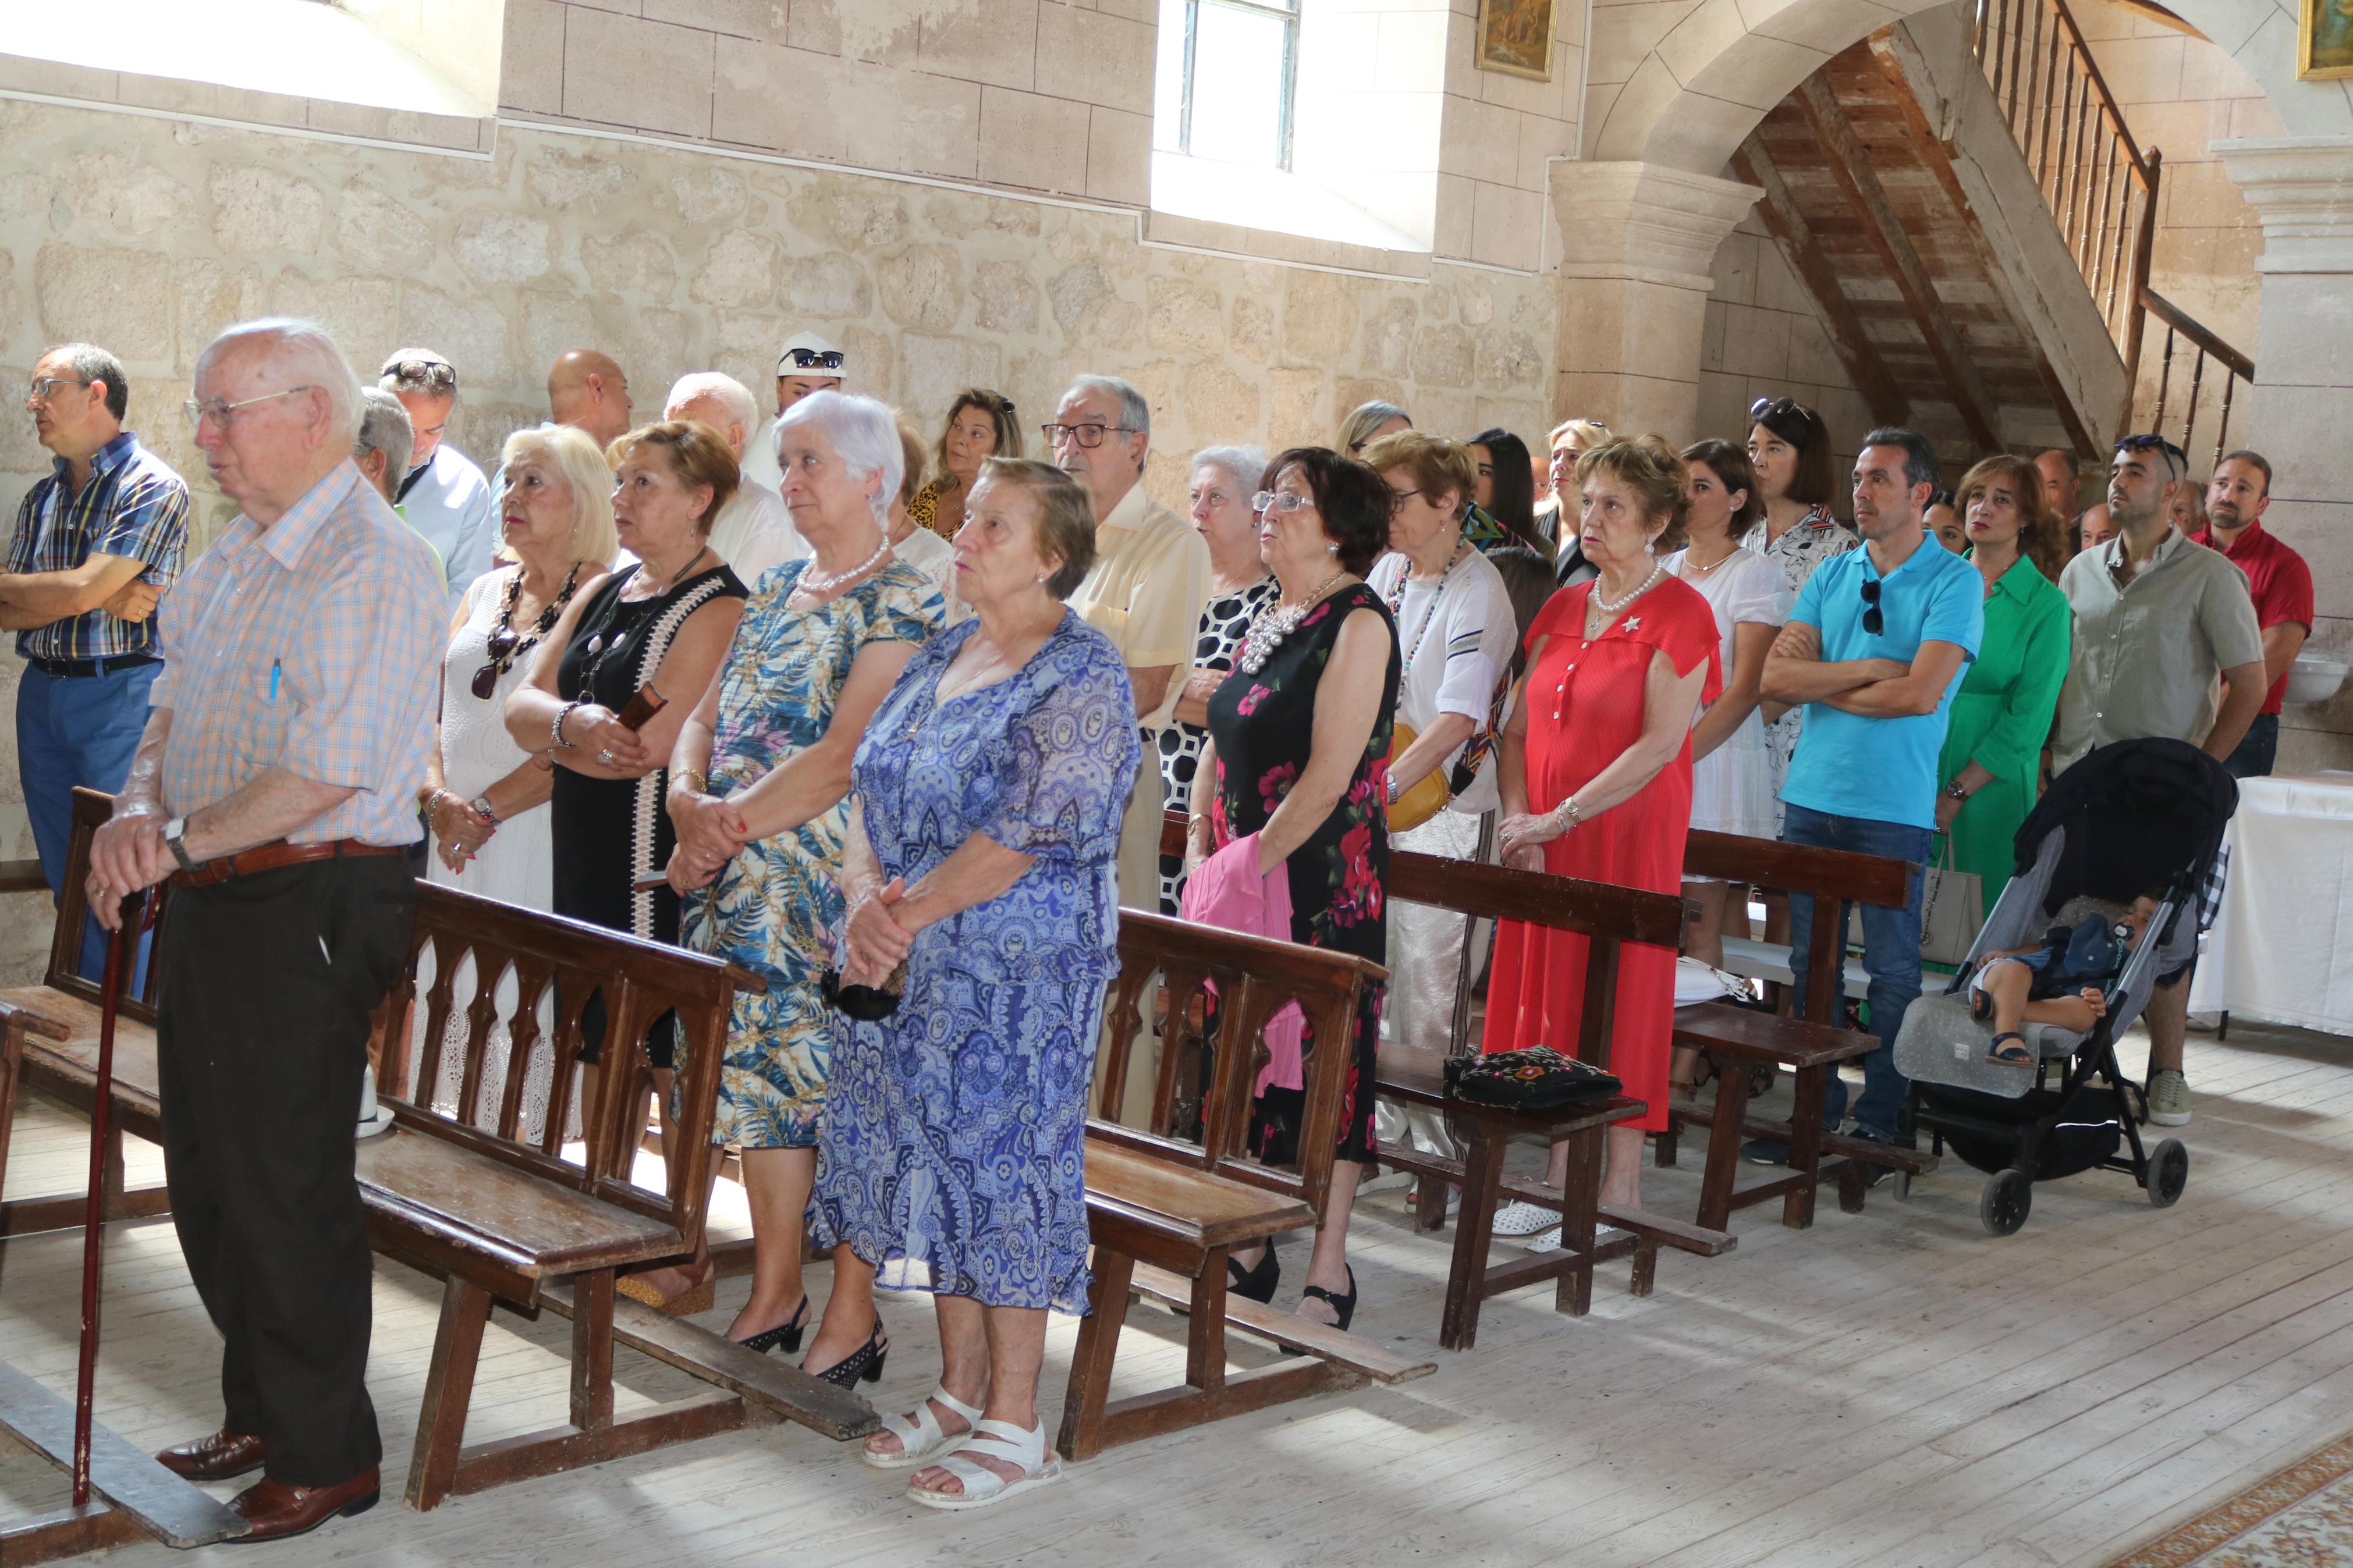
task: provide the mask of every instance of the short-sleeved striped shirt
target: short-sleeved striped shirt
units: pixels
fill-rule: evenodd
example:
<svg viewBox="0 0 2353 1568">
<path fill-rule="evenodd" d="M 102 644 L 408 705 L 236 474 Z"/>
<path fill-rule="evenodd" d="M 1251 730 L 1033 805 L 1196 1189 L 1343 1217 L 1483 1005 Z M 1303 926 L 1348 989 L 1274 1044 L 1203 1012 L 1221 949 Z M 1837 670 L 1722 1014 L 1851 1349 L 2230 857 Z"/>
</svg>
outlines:
<svg viewBox="0 0 2353 1568">
<path fill-rule="evenodd" d="M 229 795 L 269 767 L 359 793 L 287 837 L 297 844 L 351 837 L 379 846 L 404 846 L 420 837 L 415 798 L 433 750 L 448 591 L 431 548 L 403 522 L 352 463 L 345 460 L 266 529 L 241 514 L 192 566 L 160 611 L 166 667 L 152 688 L 151 704 L 174 715 L 162 762 L 163 801 L 174 815 L 186 815 Z"/>
<path fill-rule="evenodd" d="M 125 431 L 92 456 L 90 479 L 77 496 L 67 489 L 67 460 L 57 458 L 52 475 L 35 483 L 21 503 L 5 569 L 12 574 L 64 572 L 81 566 L 93 552 L 145 562 L 144 580 L 160 590 L 170 586 L 181 572 L 190 496 L 182 478 Z M 99 608 L 19 633 L 17 650 L 26 657 L 52 659 L 109 658 L 154 653 L 157 640 L 156 616 L 141 622 L 124 622 Z"/>
</svg>

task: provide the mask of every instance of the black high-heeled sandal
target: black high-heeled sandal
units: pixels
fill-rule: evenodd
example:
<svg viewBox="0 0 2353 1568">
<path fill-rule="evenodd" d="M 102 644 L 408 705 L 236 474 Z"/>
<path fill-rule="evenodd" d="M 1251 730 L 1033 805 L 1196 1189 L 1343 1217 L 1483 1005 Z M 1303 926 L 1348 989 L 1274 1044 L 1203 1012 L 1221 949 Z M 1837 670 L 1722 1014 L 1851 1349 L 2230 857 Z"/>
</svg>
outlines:
<svg viewBox="0 0 2353 1568">
<path fill-rule="evenodd" d="M 788 1353 L 798 1353 L 810 1307 L 810 1299 L 805 1294 L 797 1309 L 786 1322 L 735 1342 L 739 1345 L 756 1353 L 767 1353 L 779 1347 Z"/>
<path fill-rule="evenodd" d="M 845 1390 L 851 1389 L 861 1378 L 868 1383 L 879 1382 L 882 1374 L 889 1342 L 883 1336 L 879 1318 L 866 1342 L 844 1360 L 813 1374 Z"/>
<path fill-rule="evenodd" d="M 1345 1332 L 1349 1328 L 1358 1298 L 1352 1265 L 1347 1265 L 1349 1286 L 1346 1296 L 1336 1296 L 1322 1286 L 1308 1285 L 1303 1291 L 1303 1301 L 1309 1298 L 1320 1299 L 1334 1307 L 1337 1322 L 1328 1325 Z M 1297 1355 L 1304 1352 L 1285 1344 L 1282 1349 L 1285 1355 Z"/>
<path fill-rule="evenodd" d="M 1228 1257 L 1229 1293 L 1262 1304 L 1270 1303 L 1279 1288 L 1281 1270 L 1273 1244 L 1270 1238 L 1265 1253 L 1255 1267 L 1246 1269 L 1233 1258 Z"/>
</svg>

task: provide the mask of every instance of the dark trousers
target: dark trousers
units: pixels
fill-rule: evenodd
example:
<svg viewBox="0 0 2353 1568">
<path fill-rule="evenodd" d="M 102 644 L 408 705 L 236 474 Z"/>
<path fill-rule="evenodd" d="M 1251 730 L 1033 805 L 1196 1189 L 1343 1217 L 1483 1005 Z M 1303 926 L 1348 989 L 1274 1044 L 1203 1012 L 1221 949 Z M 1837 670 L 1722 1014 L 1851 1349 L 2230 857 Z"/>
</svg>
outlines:
<svg viewBox="0 0 2353 1568">
<path fill-rule="evenodd" d="M 2224 763 L 2225 769 L 2235 778 L 2270 776 L 2275 763 L 2280 723 L 2279 714 L 2259 714 L 2252 722 L 2247 732 Z"/>
<path fill-rule="evenodd" d="M 371 1251 L 354 1173 L 354 1133 L 371 1013 L 406 961 L 417 893 L 403 856 L 352 857 L 288 867 L 206 888 L 175 889 L 164 922 L 158 1037 L 164 1158 L 174 1218 L 193 1281 L 224 1342 L 222 1377 L 226 1427 L 267 1440 L 269 1476 L 290 1486 L 335 1485 L 380 1462 L 382 1443 L 364 1381 L 371 1328 Z"/>
</svg>

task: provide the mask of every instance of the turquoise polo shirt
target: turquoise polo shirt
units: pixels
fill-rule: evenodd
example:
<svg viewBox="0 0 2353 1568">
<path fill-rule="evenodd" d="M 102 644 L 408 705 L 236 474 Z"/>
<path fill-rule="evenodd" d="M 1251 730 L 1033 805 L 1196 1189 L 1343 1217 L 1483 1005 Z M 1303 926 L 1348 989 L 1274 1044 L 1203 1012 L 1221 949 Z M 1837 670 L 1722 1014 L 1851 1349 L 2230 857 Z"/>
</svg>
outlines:
<svg viewBox="0 0 2353 1568">
<path fill-rule="evenodd" d="M 1865 718 L 1820 702 L 1804 705 L 1801 732 L 1781 791 L 1782 801 L 1824 813 L 1933 828 L 1939 754 L 1946 736 L 1951 702 L 1980 646 L 1984 624 L 1982 579 L 1975 567 L 1928 536 L 1894 573 L 1881 578 L 1866 547 L 1834 556 L 1819 567 L 1799 592 L 1791 619 L 1819 628 L 1824 663 L 1883 657 L 1910 663 L 1924 642 L 1943 640 L 1962 647 L 1965 656 L 1931 715 Z M 1862 584 L 1878 582 L 1883 626 L 1878 636 L 1864 631 Z"/>
</svg>

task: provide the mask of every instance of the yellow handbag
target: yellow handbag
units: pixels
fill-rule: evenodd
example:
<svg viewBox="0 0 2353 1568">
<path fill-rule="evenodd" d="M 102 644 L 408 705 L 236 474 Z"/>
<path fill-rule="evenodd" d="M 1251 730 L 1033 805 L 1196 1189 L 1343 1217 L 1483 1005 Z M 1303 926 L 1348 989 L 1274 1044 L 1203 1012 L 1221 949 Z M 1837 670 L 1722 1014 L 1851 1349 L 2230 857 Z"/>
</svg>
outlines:
<svg viewBox="0 0 2353 1568">
<path fill-rule="evenodd" d="M 1387 806 L 1388 826 L 1392 834 L 1417 828 L 1447 805 L 1451 797 L 1444 767 L 1434 769 Z M 1417 731 L 1401 721 L 1393 725 L 1393 738 L 1388 759 L 1391 766 L 1418 739 Z"/>
</svg>

